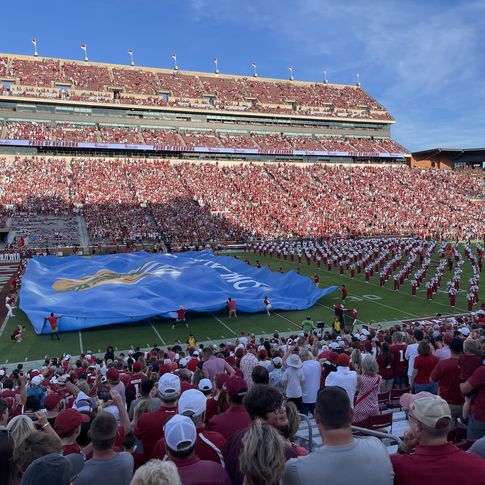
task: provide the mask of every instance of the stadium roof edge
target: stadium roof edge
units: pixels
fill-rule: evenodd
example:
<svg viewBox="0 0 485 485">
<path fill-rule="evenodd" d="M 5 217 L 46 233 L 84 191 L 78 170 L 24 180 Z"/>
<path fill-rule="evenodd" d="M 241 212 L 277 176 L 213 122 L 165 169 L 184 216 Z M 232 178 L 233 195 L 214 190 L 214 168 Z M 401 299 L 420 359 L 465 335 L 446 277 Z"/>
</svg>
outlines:
<svg viewBox="0 0 485 485">
<path fill-rule="evenodd" d="M 448 148 L 434 147 L 436 148 L 432 148 L 419 151 L 412 152 L 412 155 L 423 155 L 429 153 L 435 153 L 435 154 L 448 152 L 453 153 L 477 152 L 481 151 L 485 152 L 485 148 Z"/>
<path fill-rule="evenodd" d="M 35 57 L 31 55 L 0 53 L 0 57 L 18 58 L 32 61 L 46 59 L 67 62 L 73 62 L 82 65 L 91 65 L 130 69 L 139 68 L 146 70 L 171 74 L 174 72 L 174 68 L 151 67 L 138 65 L 134 66 L 127 64 L 117 64 L 104 62 L 86 61 L 75 59 L 66 59 L 54 57 L 40 56 Z M 283 82 L 306 85 L 325 84 L 321 82 L 315 81 L 292 80 L 281 78 L 254 77 L 251 75 L 225 74 L 220 73 L 216 74 L 212 72 L 194 71 L 180 69 L 176 70 L 179 74 L 194 75 L 206 77 L 234 79 L 246 79 L 250 78 L 256 81 L 262 81 Z M 362 88 L 354 84 L 332 83 L 328 83 L 327 86 L 342 87 L 349 87 L 357 89 Z"/>
</svg>

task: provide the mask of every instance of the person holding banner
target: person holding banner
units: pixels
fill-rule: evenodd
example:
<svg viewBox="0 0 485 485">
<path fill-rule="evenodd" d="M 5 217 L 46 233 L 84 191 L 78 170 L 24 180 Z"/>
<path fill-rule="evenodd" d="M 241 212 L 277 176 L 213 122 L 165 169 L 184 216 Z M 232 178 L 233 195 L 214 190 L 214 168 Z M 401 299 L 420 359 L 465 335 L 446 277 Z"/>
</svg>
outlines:
<svg viewBox="0 0 485 485">
<path fill-rule="evenodd" d="M 236 304 L 236 301 L 235 301 L 230 298 L 228 298 L 227 302 L 226 300 L 226 305 L 228 309 L 228 317 L 230 320 L 233 315 L 237 320 Z"/>
<path fill-rule="evenodd" d="M 177 315 L 176 319 L 172 326 L 172 329 L 174 329 L 176 324 L 179 323 L 185 323 L 185 324 L 188 329 L 188 324 L 186 320 L 186 314 L 187 310 L 182 306 L 180 306 L 176 311 Z"/>
<path fill-rule="evenodd" d="M 59 316 L 54 315 L 54 313 L 51 313 L 50 316 L 44 318 L 44 324 L 48 321 L 50 326 L 51 332 L 51 341 L 53 340 L 54 334 L 57 336 L 57 340 L 61 340 L 60 339 L 58 331 L 58 322 L 61 317 Z"/>
<path fill-rule="evenodd" d="M 272 308 L 272 305 L 268 297 L 269 296 L 265 296 L 263 302 L 264 305 L 266 310 L 267 316 L 270 317 L 270 312 Z"/>
</svg>

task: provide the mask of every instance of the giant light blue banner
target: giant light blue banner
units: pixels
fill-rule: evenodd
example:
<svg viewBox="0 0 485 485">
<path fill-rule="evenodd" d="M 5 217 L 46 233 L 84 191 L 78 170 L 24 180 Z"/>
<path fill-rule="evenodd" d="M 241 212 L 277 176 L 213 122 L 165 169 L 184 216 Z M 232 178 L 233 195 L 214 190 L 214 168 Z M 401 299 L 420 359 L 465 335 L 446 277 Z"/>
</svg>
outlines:
<svg viewBox="0 0 485 485">
<path fill-rule="evenodd" d="M 317 288 L 308 277 L 301 276 L 294 272 L 281 274 L 265 269 L 258 269 L 232 257 L 216 256 L 210 251 L 173 254 L 149 254 L 144 252 L 128 254 L 86 257 L 73 256 L 61 258 L 55 256 L 35 257 L 28 263 L 22 282 L 20 297 L 20 307 L 27 314 L 37 333 L 49 333 L 48 323 L 44 325 L 44 318 L 52 312 L 62 316 L 59 322 L 59 331 L 70 331 L 112 324 L 138 321 L 154 316 L 175 317 L 174 311 L 180 307 L 199 312 L 214 312 L 224 308 L 228 297 L 236 301 L 237 309 L 243 312 L 264 312 L 263 298 L 268 295 L 274 309 L 287 310 L 301 310 L 313 306 L 319 299 L 335 290 L 336 286 L 324 289 Z"/>
</svg>

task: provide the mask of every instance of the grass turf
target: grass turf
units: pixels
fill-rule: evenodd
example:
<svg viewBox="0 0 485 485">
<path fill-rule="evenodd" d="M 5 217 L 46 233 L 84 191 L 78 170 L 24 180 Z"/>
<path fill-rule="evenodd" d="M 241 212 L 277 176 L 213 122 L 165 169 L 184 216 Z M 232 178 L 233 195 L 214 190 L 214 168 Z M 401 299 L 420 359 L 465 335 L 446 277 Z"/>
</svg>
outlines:
<svg viewBox="0 0 485 485">
<path fill-rule="evenodd" d="M 341 291 L 337 290 L 319 301 L 313 308 L 302 311 L 277 312 L 268 317 L 265 313 L 253 314 L 239 314 L 238 320 L 229 320 L 225 311 L 212 314 L 188 314 L 189 330 L 184 326 L 171 327 L 173 320 L 155 318 L 131 324 L 113 325 L 86 330 L 60 333 L 60 341 L 51 341 L 49 335 L 36 335 L 25 314 L 19 309 L 15 310 L 16 317 L 8 319 L 0 339 L 0 364 L 41 359 L 46 355 L 57 356 L 65 352 L 76 355 L 83 351 L 104 352 L 109 344 L 119 350 L 126 350 L 132 346 L 149 347 L 155 344 L 169 345 L 178 342 L 185 343 L 189 333 L 193 333 L 198 341 L 230 339 L 240 332 L 266 334 L 276 331 L 283 332 L 297 331 L 299 323 L 309 314 L 314 321 L 322 320 L 329 325 L 333 320 L 333 304 L 341 301 Z M 355 307 L 358 311 L 358 320 L 374 323 L 404 320 L 441 314 L 463 313 L 466 309 L 466 294 L 463 289 L 468 290 L 468 280 L 472 274 L 470 262 L 465 258 L 461 282 L 461 291 L 457 296 L 457 306 L 451 309 L 446 291 L 446 282 L 451 278 L 452 272 L 446 270 L 442 280 L 442 289 L 428 303 L 423 283 L 417 295 L 413 297 L 409 280 L 402 286 L 399 292 L 393 292 L 391 279 L 383 288 L 379 286 L 378 274 L 373 277 L 368 285 L 364 282 L 364 274 L 358 275 L 352 280 L 348 271 L 342 278 L 335 269 L 329 273 L 324 265 L 319 271 L 316 265 L 299 264 L 251 253 L 233 253 L 241 259 L 247 259 L 254 265 L 258 259 L 263 266 L 269 264 L 271 269 L 276 271 L 281 267 L 286 271 L 300 269 L 300 273 L 311 277 L 315 274 L 319 274 L 321 287 L 346 284 L 348 290 L 347 307 Z M 10 340 L 10 335 L 19 323 L 26 325 L 23 341 L 19 343 Z M 436 267 L 430 266 L 425 283 L 434 273 Z M 438 257 L 435 253 L 431 263 L 437 263 Z"/>
</svg>

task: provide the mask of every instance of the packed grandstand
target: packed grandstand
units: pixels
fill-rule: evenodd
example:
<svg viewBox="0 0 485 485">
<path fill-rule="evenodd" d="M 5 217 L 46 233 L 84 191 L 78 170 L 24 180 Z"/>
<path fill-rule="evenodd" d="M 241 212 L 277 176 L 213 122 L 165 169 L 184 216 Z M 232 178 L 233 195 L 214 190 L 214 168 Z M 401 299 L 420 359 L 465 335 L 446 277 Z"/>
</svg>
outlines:
<svg viewBox="0 0 485 485">
<path fill-rule="evenodd" d="M 87 349 L 79 355 L 47 355 L 44 363 L 6 364 L 0 371 L 0 484 L 98 484 L 110 479 L 114 484 L 290 485 L 325 482 L 340 483 L 408 484 L 460 482 L 477 485 L 485 482 L 485 306 L 478 301 L 485 229 L 482 171 L 411 168 L 407 150 L 390 138 L 391 114 L 359 86 L 268 79 L 0 54 L 0 226 L 4 241 L 0 264 L 16 270 L 4 290 L 9 313 L 1 332 L 13 314 L 29 257 L 54 249 L 59 254 L 145 250 L 160 251 L 188 248 L 239 248 L 258 257 L 302 261 L 354 278 L 354 273 L 379 273 L 382 287 L 392 280 L 394 292 L 408 280 L 424 286 L 423 274 L 430 278 L 429 301 L 437 294 L 443 274 L 448 270 L 450 305 L 454 300 L 465 264 L 471 280 L 461 282 L 469 297 L 468 313 L 381 325 L 362 322 L 354 328 L 342 318 L 347 289 L 335 309 L 335 320 L 323 326 L 306 318 L 296 332 L 259 337 L 242 332 L 230 340 L 199 343 L 192 334 L 176 345 L 158 345 L 121 352 L 114 341 L 105 353 Z M 11 335 L 12 345 L 21 346 L 24 329 L 19 325 Z M 53 314 L 45 319 L 56 337 L 59 317 Z M 263 318 L 270 317 L 274 308 L 266 295 Z M 185 308 L 178 308 L 176 323 L 187 324 Z M 236 316 L 236 303 L 228 299 L 229 317 Z"/>
</svg>

